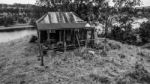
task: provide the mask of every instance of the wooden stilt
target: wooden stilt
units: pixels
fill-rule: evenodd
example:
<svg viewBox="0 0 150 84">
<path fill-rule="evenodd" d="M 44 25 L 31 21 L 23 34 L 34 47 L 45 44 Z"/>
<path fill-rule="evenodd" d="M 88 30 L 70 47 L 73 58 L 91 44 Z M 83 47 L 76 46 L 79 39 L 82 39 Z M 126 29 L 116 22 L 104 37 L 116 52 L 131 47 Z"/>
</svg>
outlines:
<svg viewBox="0 0 150 84">
<path fill-rule="evenodd" d="M 63 40 L 64 48 L 64 52 L 66 52 L 66 30 L 64 30 L 64 35 L 62 36 L 64 36 Z"/>
<path fill-rule="evenodd" d="M 38 35 L 39 39 L 38 38 L 39 50 L 40 55 L 41 59 L 40 57 L 41 62 L 41 66 L 44 66 L 44 62 L 43 51 L 41 43 L 41 35 L 40 31 L 38 31 Z"/>
<path fill-rule="evenodd" d="M 50 41 L 50 31 L 48 29 L 47 34 L 48 36 L 47 41 Z"/>
<path fill-rule="evenodd" d="M 44 58 L 43 53 L 43 49 L 40 51 L 42 51 L 41 56 L 41 66 L 44 66 Z"/>
<path fill-rule="evenodd" d="M 76 37 L 78 44 L 79 48 L 80 46 L 81 48 L 80 43 L 78 36 L 78 33 L 76 33 Z"/>
<path fill-rule="evenodd" d="M 94 39 L 93 41 L 94 37 L 94 29 L 92 29 L 92 47 L 94 44 Z"/>
<path fill-rule="evenodd" d="M 75 29 L 73 29 L 73 43 L 75 48 L 76 48 L 75 37 Z"/>
<path fill-rule="evenodd" d="M 59 31 L 59 42 L 61 42 L 62 38 L 61 37 L 62 33 L 61 35 L 61 31 Z"/>
<path fill-rule="evenodd" d="M 38 30 L 37 34 L 38 32 L 38 40 L 39 52 L 39 56 L 37 57 L 41 57 L 42 54 L 41 53 L 40 41 L 40 32 Z"/>
<path fill-rule="evenodd" d="M 87 36 L 88 38 L 87 30 L 85 30 L 86 34 L 86 38 L 84 39 L 86 39 L 85 43 L 85 47 L 89 47 L 87 46 L 88 40 Z"/>
</svg>

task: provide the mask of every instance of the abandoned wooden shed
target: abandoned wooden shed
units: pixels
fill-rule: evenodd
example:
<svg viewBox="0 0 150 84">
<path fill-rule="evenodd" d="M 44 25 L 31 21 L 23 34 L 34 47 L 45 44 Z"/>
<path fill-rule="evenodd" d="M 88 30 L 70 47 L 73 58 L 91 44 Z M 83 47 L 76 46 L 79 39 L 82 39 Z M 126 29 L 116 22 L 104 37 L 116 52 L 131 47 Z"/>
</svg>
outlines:
<svg viewBox="0 0 150 84">
<path fill-rule="evenodd" d="M 82 46 L 90 45 L 90 44 L 94 43 L 94 41 L 90 39 L 94 39 L 94 31 L 95 31 L 93 27 L 89 27 L 91 26 L 86 22 L 77 16 L 75 13 L 71 12 L 48 12 L 48 13 L 41 17 L 36 23 L 37 23 L 38 37 L 40 52 L 41 56 L 43 53 L 43 51 L 50 50 L 61 50 L 66 51 L 67 49 L 76 48 Z"/>
<path fill-rule="evenodd" d="M 55 50 L 61 49 L 66 50 L 68 47 L 75 46 L 73 47 L 85 45 L 87 40 L 94 39 L 94 28 L 92 27 L 90 27 L 90 25 L 78 17 L 72 12 L 49 12 L 46 14 L 37 21 L 37 25 L 38 29 L 39 43 L 48 47 L 48 49 L 57 49 Z"/>
</svg>

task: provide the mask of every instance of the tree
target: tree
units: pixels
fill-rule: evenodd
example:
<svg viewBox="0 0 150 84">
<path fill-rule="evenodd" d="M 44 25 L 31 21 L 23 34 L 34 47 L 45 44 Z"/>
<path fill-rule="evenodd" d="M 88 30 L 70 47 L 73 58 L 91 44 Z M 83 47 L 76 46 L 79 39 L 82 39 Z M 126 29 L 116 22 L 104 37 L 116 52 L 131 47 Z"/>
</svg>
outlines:
<svg viewBox="0 0 150 84">
<path fill-rule="evenodd" d="M 103 36 L 107 37 L 108 36 L 108 32 L 109 28 L 113 27 L 112 26 L 112 24 L 113 18 L 119 19 L 118 20 L 118 21 L 122 19 L 117 18 L 119 17 L 113 17 L 116 16 L 116 15 L 120 16 L 125 12 L 121 12 L 120 9 L 122 9 L 124 7 L 133 8 L 134 6 L 139 4 L 140 0 L 113 0 L 113 1 L 115 5 L 116 6 L 111 7 L 109 6 L 108 1 L 104 0 L 74 0 L 74 2 L 73 2 L 70 0 L 37 0 L 37 5 L 39 6 L 43 6 L 48 12 L 51 9 L 55 11 L 71 11 L 75 12 L 83 19 L 87 21 L 92 24 L 93 23 L 96 21 L 100 21 L 99 22 L 104 24 L 105 26 L 105 35 Z M 105 52 L 101 52 L 106 55 L 107 55 L 106 50 L 107 52 L 106 44 L 107 40 L 105 38 L 105 45 L 103 51 Z M 125 18 L 126 21 L 121 21 L 124 23 L 126 23 L 128 19 Z M 127 27 L 126 30 L 128 30 Z M 127 14 L 129 13 L 124 13 Z M 43 65 L 43 62 L 42 63 Z"/>
<path fill-rule="evenodd" d="M 55 11 L 61 10 L 62 11 L 71 11 L 75 12 L 83 19 L 89 22 L 90 23 L 95 23 L 93 22 L 98 21 L 104 25 L 105 25 L 105 35 L 103 36 L 107 37 L 108 35 L 108 30 L 111 30 L 112 26 L 114 20 L 118 21 L 122 26 L 125 26 L 125 30 L 130 30 L 126 27 L 128 26 L 128 22 L 132 21 L 131 18 L 133 17 L 134 13 L 134 8 L 136 5 L 140 5 L 141 1 L 139 0 L 113 0 L 114 6 L 110 7 L 109 4 L 108 0 L 74 0 L 74 2 L 71 1 L 73 0 L 37 0 L 37 5 L 41 6 L 45 6 L 43 7 L 51 9 L 56 9 Z"/>
<path fill-rule="evenodd" d="M 4 23 L 2 24 L 5 26 L 13 25 L 14 23 L 13 17 L 9 16 L 7 17 L 3 17 L 4 22 L 3 20 Z"/>
<path fill-rule="evenodd" d="M 128 26 L 128 22 L 132 21 L 131 19 L 134 15 L 134 8 L 136 5 L 140 5 L 141 1 L 139 0 L 113 0 L 114 6 L 110 7 L 109 4 L 108 0 L 74 0 L 74 2 L 73 2 L 70 0 L 37 0 L 37 5 L 42 6 L 49 9 L 56 9 L 55 11 L 61 10 L 62 11 L 71 11 L 75 12 L 83 19 L 89 22 L 90 23 L 94 23 L 96 21 L 100 22 L 98 23 L 103 23 L 104 26 L 105 24 L 105 37 L 109 36 L 108 35 L 108 30 L 111 30 L 112 26 L 114 20 L 118 21 L 121 25 L 125 27 L 125 30 L 130 30 L 126 27 Z"/>
</svg>

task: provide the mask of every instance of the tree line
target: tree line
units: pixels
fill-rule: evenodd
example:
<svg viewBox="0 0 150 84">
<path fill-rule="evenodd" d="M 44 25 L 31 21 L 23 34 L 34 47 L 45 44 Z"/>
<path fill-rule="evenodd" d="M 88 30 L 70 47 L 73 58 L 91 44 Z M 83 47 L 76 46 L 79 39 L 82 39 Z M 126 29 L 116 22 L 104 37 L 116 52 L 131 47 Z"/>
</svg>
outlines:
<svg viewBox="0 0 150 84">
<path fill-rule="evenodd" d="M 7 6 L 5 5 L 1 6 L 0 4 L 0 12 L 1 14 L 6 12 L 8 15 L 7 17 L 3 17 L 3 19 L 2 21 L 0 17 L 0 25 L 7 24 L 11 24 L 11 21 L 17 20 L 20 24 L 20 22 L 24 22 L 25 17 L 28 17 L 30 20 L 31 24 L 34 24 L 35 26 L 35 21 L 41 17 L 43 15 L 48 12 L 53 11 L 53 12 L 57 11 L 61 11 L 66 12 L 64 11 L 71 12 L 75 12 L 79 17 L 88 22 L 91 24 L 95 24 L 96 22 L 100 23 L 104 25 L 105 33 L 103 36 L 109 38 L 111 38 L 127 42 L 132 43 L 134 43 L 131 41 L 135 41 L 135 36 L 133 33 L 132 29 L 131 24 L 133 21 L 132 17 L 138 17 L 139 15 L 138 12 L 142 12 L 142 14 L 140 16 L 144 17 L 146 16 L 148 17 L 148 15 L 144 15 L 146 13 L 144 12 L 149 12 L 149 9 L 139 9 L 135 8 L 135 6 L 140 5 L 141 1 L 139 0 L 113 0 L 114 6 L 109 6 L 109 2 L 106 1 L 108 0 L 37 0 L 36 4 L 35 5 L 31 5 L 27 4 L 26 5 L 18 4 L 14 4 L 14 6 Z M 113 25 L 114 21 L 120 24 L 119 26 Z M 110 30 L 113 32 L 109 33 L 109 31 Z M 8 17 L 9 15 L 9 19 Z"/>
<path fill-rule="evenodd" d="M 134 22 L 134 18 L 143 17 L 147 17 L 147 19 L 150 15 L 150 10 L 149 8 L 145 8 L 139 9 L 135 7 L 141 4 L 141 1 L 139 0 L 113 0 L 114 6 L 109 6 L 109 2 L 108 4 L 107 0 L 37 0 L 37 5 L 43 7 L 45 8 L 43 9 L 47 9 L 47 13 L 49 11 L 72 11 L 79 15 L 79 17 L 88 22 L 92 24 L 95 24 L 96 22 L 100 23 L 104 25 L 105 32 L 103 36 L 104 37 L 114 39 L 123 42 L 131 44 L 137 44 L 139 43 L 136 43 L 137 37 L 139 35 L 142 40 L 142 42 L 145 42 L 149 39 L 147 38 L 145 41 L 145 37 L 146 37 L 150 37 L 147 31 L 149 31 L 148 26 L 150 26 L 148 23 L 143 23 L 139 29 L 132 29 L 132 23 Z M 114 25 L 113 26 L 114 22 L 118 23 L 120 25 Z M 108 31 L 111 30 L 111 32 Z M 141 28 L 144 27 L 146 28 Z"/>
</svg>

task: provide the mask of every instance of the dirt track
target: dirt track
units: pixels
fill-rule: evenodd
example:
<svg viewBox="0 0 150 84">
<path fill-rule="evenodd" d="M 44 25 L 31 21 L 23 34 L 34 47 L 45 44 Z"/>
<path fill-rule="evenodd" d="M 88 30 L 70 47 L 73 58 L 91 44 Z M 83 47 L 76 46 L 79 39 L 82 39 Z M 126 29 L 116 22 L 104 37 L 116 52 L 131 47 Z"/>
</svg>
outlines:
<svg viewBox="0 0 150 84">
<path fill-rule="evenodd" d="M 0 84 L 150 84 L 150 50 L 144 49 L 139 48 L 134 46 L 125 45 L 118 42 L 112 41 L 108 41 L 107 48 L 106 46 L 107 51 L 103 53 L 103 49 L 104 43 L 102 42 L 98 45 L 100 50 L 96 50 L 84 48 L 78 50 L 71 51 L 64 53 L 58 53 L 48 52 L 48 56 L 45 57 L 45 61 L 46 67 L 41 67 L 39 61 L 37 61 L 38 51 L 38 46 L 35 44 L 29 43 L 30 36 L 29 36 L 22 39 L 20 39 L 6 43 L 4 43 L 0 44 Z"/>
</svg>

